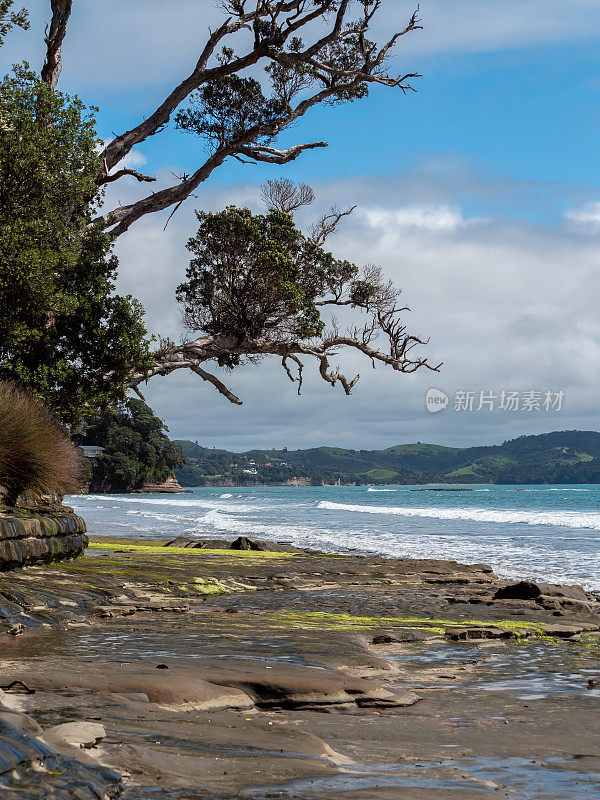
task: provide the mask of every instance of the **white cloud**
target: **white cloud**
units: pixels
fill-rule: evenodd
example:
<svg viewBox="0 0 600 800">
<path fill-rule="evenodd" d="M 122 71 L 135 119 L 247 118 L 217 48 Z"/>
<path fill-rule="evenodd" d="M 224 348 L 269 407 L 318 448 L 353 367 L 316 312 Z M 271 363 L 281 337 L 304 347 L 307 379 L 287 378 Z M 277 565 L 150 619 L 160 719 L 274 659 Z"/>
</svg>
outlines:
<svg viewBox="0 0 600 800">
<path fill-rule="evenodd" d="M 362 374 L 351 398 L 325 384 L 308 361 L 302 398 L 274 360 L 220 374 L 245 404 L 235 408 L 195 376 L 176 373 L 164 379 L 154 379 L 143 392 L 156 410 L 167 420 L 173 435 L 229 447 L 312 446 L 324 443 L 353 447 L 372 447 L 417 440 L 464 444 L 495 441 L 526 433 L 569 428 L 596 428 L 599 397 L 597 375 L 600 370 L 600 320 L 597 313 L 596 289 L 600 252 L 599 240 L 576 228 L 494 218 L 484 221 L 465 213 L 455 198 L 466 196 L 488 197 L 495 183 L 466 173 L 463 187 L 456 171 L 450 184 L 443 178 L 437 185 L 429 168 L 427 185 L 421 173 L 385 178 L 357 178 L 315 186 L 319 203 L 360 201 L 360 211 L 346 220 L 330 244 L 335 253 L 358 264 L 379 263 L 404 291 L 403 299 L 413 311 L 405 316 L 409 331 L 432 339 L 426 349 L 432 362 L 445 362 L 440 375 L 422 371 L 409 377 L 378 366 L 376 370 L 358 354 L 341 352 L 335 360 L 348 375 Z M 183 207 L 162 233 L 163 220 L 149 219 L 135 226 L 118 243 L 122 267 L 121 287 L 138 295 L 147 307 L 151 328 L 177 338 L 181 331 L 173 290 L 184 276 L 188 258 L 184 245 L 194 226 L 193 205 L 214 210 L 232 202 L 257 207 L 257 187 L 247 184 L 226 187 L 206 187 L 196 201 Z M 565 410 L 556 415 L 426 414 L 424 394 L 431 385 L 444 390 L 564 390 Z M 505 190 L 510 198 L 535 195 L 537 188 L 517 183 Z M 321 209 L 303 209 L 303 226 Z M 419 204 L 409 203 L 416 187 L 420 187 Z"/>
<path fill-rule="evenodd" d="M 63 53 L 65 76 L 64 85 L 105 88 L 117 93 L 122 85 L 129 91 L 134 87 L 167 86 L 181 79 L 191 71 L 206 40 L 209 27 L 215 27 L 224 17 L 214 0 L 122 0 L 75 3 Z M 422 0 L 420 13 L 425 28 L 401 39 L 397 52 L 402 59 L 441 54 L 497 51 L 545 44 L 585 40 L 600 35 L 600 7 L 597 0 L 430 0 Z M 43 30 L 49 19 L 49 3 L 45 0 L 32 0 L 27 4 L 32 18 L 32 30 L 28 33 L 17 32 L 7 40 L 2 56 L 6 63 L 26 58 L 36 67 L 43 61 Z M 385 0 L 375 28 L 375 34 L 383 40 L 393 30 L 402 29 L 417 3 Z"/>
<path fill-rule="evenodd" d="M 396 209 L 374 208 L 368 208 L 360 209 L 358 214 L 363 217 L 367 225 L 374 229 L 379 229 L 394 236 L 400 232 L 417 234 L 421 232 L 436 233 L 450 233 L 471 224 L 485 222 L 480 219 L 465 220 L 459 208 L 447 205 L 423 205 L 421 206 L 408 206 Z"/>
<path fill-rule="evenodd" d="M 564 215 L 568 221 L 576 225 L 600 229 L 600 202 L 595 201 L 591 201 L 577 207 L 567 210 Z"/>
</svg>

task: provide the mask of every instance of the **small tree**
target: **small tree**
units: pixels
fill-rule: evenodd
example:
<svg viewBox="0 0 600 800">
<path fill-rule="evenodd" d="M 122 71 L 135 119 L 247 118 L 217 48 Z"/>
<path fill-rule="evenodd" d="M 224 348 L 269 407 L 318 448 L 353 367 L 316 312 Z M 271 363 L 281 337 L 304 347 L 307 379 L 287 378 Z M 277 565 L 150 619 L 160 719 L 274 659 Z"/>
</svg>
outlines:
<svg viewBox="0 0 600 800">
<path fill-rule="evenodd" d="M 188 367 L 210 382 L 234 403 L 242 402 L 215 377 L 198 366 L 203 361 L 215 360 L 222 366 L 234 367 L 246 360 L 268 355 L 278 355 L 289 378 L 298 382 L 298 393 L 302 385 L 303 356 L 317 358 L 321 378 L 334 385 L 339 382 L 349 395 L 359 376 L 349 380 L 338 370 L 330 370 L 329 358 L 343 346 L 357 349 L 372 359 L 389 365 L 401 372 L 413 372 L 422 367 L 433 369 L 426 359 L 412 356 L 413 349 L 425 341 L 407 333 L 399 315 L 408 309 L 398 303 L 400 293 L 390 281 L 385 281 L 379 268 L 371 265 L 361 270 L 349 261 L 338 259 L 321 246 L 348 211 L 332 211 L 313 225 L 310 238 L 296 228 L 292 215 L 273 206 L 274 202 L 286 209 L 310 203 L 315 196 L 309 186 L 293 186 L 289 181 L 271 181 L 262 188 L 262 196 L 272 206 L 266 215 L 255 215 L 247 208 L 230 207 L 219 213 L 197 212 L 200 227 L 187 246 L 193 256 L 187 271 L 187 281 L 177 288 L 177 297 L 183 307 L 185 324 L 200 337 L 187 345 L 166 347 L 162 354 L 156 355 L 151 373 L 164 374 L 180 367 Z M 320 312 L 323 307 L 349 307 L 364 314 L 363 324 L 342 333 L 334 320 L 328 333 Z M 388 353 L 382 352 L 373 346 L 381 336 L 388 341 Z M 295 376 L 289 365 L 296 365 Z"/>
</svg>

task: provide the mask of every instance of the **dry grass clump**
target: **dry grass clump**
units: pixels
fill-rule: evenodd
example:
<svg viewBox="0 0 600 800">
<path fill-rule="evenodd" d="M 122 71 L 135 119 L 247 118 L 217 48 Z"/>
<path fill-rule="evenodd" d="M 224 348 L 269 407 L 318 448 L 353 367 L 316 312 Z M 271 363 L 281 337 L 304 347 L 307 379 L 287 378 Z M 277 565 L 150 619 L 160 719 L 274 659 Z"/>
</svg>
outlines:
<svg viewBox="0 0 600 800">
<path fill-rule="evenodd" d="M 49 411 L 36 400 L 32 394 L 10 382 L 0 380 L 0 486 L 7 490 L 3 501 L 8 505 L 15 505 L 19 495 L 26 490 L 41 494 L 63 494 L 77 487 L 81 468 L 80 456 L 68 436 L 59 426 Z"/>
</svg>

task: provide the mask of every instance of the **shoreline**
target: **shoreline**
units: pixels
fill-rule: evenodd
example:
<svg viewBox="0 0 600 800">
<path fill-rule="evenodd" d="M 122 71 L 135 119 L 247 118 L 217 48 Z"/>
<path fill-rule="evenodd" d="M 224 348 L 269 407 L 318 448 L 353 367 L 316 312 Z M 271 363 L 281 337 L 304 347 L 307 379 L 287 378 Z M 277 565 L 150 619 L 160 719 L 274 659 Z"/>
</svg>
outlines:
<svg viewBox="0 0 600 800">
<path fill-rule="evenodd" d="M 0 660 L 5 686 L 14 678 L 23 681 L 35 694 L 15 688 L 0 695 L 4 713 L 10 713 L 59 755 L 81 762 L 108 795 L 130 800 L 184 800 L 200 790 L 205 798 L 392 798 L 497 798 L 540 782 L 539 762 L 563 800 L 591 798 L 600 786 L 600 736 L 595 732 L 600 692 L 586 683 L 596 679 L 600 642 L 600 602 L 578 588 L 541 585 L 538 596 L 515 597 L 487 566 L 431 559 L 401 559 L 343 554 L 215 548 L 164 547 L 164 543 L 93 536 L 86 555 L 69 563 L 35 567 L 2 575 L 1 607 L 23 631 L 0 637 Z M 35 774 L 21 770 L 33 788 L 29 797 L 43 799 L 54 782 L 71 780 L 69 769 L 42 771 L 46 788 L 35 789 Z M 99 726 L 86 750 L 64 738 L 64 726 L 80 723 Z M 578 769 L 578 782 L 566 790 L 561 782 L 570 769 Z M 573 753 L 587 753 L 586 760 L 573 760 Z"/>
<path fill-rule="evenodd" d="M 264 488 L 297 488 L 295 489 L 349 487 L 364 488 L 395 487 L 402 488 L 415 486 L 422 487 L 445 487 L 461 489 L 462 488 L 487 486 L 498 487 L 514 487 L 517 491 L 527 487 L 537 486 L 541 487 L 580 486 L 600 487 L 600 483 L 550 483 L 535 484 L 523 483 L 501 483 L 489 482 L 467 483 L 462 482 L 452 483 L 437 482 L 409 483 L 404 484 L 392 483 L 363 483 L 349 482 L 351 483 L 319 484 L 275 483 L 219 484 L 208 484 L 201 486 L 195 486 L 184 484 L 179 485 L 181 490 L 163 489 L 152 492 L 147 491 L 143 488 L 119 492 L 112 492 L 84 491 L 78 492 L 73 496 L 84 495 L 110 495 L 151 494 L 155 493 L 166 494 L 193 493 L 195 489 L 241 489 Z"/>
<path fill-rule="evenodd" d="M 600 540 L 600 516 L 595 508 L 599 492 L 588 488 L 582 493 L 541 489 L 528 493 L 512 488 L 473 487 L 477 493 L 420 492 L 427 487 L 405 488 L 386 494 L 383 488 L 371 493 L 359 488 L 323 489 L 316 487 L 300 494 L 275 488 L 238 490 L 202 489 L 181 498 L 169 498 L 159 495 L 82 496 L 69 500 L 88 521 L 91 530 L 98 533 L 155 538 L 159 531 L 174 538 L 179 532 L 198 537 L 219 537 L 231 527 L 239 534 L 286 541 L 299 546 L 314 546 L 324 551 L 337 550 L 394 557 L 424 556 L 489 562 L 503 578 L 519 578 L 582 583 L 587 590 L 600 591 L 600 575 L 594 555 Z"/>
</svg>

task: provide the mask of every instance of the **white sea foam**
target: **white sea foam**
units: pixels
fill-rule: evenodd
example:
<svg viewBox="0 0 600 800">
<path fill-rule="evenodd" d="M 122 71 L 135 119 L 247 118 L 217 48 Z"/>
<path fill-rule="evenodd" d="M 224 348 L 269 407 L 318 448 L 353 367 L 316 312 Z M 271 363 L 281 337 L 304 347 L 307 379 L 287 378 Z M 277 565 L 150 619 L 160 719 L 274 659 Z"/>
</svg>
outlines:
<svg viewBox="0 0 600 800">
<path fill-rule="evenodd" d="M 469 520 L 478 522 L 517 523 L 532 525 L 549 525 L 600 530 L 600 513 L 577 511 L 531 511 L 515 509 L 502 509 L 449 508 L 433 507 L 426 508 L 391 506 L 374 506 L 345 504 L 326 501 L 319 501 L 317 508 L 324 510 L 353 512 L 373 514 L 453 520 Z"/>
<path fill-rule="evenodd" d="M 492 491 L 484 498 L 476 494 L 409 494 L 412 487 L 339 488 L 281 490 L 269 488 L 248 494 L 241 489 L 228 498 L 220 489 L 201 489 L 188 496 L 72 496 L 69 501 L 86 519 L 92 533 L 166 540 L 182 533 L 199 538 L 233 537 L 243 535 L 272 541 L 283 540 L 298 546 L 331 551 L 351 551 L 402 557 L 455 559 L 466 563 L 481 562 L 490 564 L 499 576 L 509 579 L 529 578 L 561 583 L 579 583 L 590 589 L 600 589 L 600 569 L 597 555 L 600 544 L 600 499 L 594 503 L 594 495 L 575 494 L 561 495 L 560 491 L 599 492 L 588 487 L 525 487 L 533 495 L 511 494 L 515 487 L 478 487 L 472 491 Z M 380 498 L 366 492 L 388 491 L 390 497 Z"/>
<path fill-rule="evenodd" d="M 271 506 L 248 504 L 233 502 L 222 502 L 221 498 L 201 497 L 196 496 L 192 498 L 182 498 L 178 497 L 168 498 L 137 498 L 131 497 L 113 498 L 123 503 L 134 504 L 142 507 L 125 513 L 141 513 L 146 506 L 154 506 L 170 508 L 178 508 L 189 511 L 208 509 L 208 510 L 217 509 L 231 513 L 257 513 L 272 510 Z"/>
<path fill-rule="evenodd" d="M 569 487 L 552 487 L 548 490 L 552 491 L 563 492 L 589 492 L 594 490 L 589 488 Z"/>
<path fill-rule="evenodd" d="M 229 493 L 224 493 L 220 495 L 220 498 L 224 499 L 228 498 L 232 498 L 233 495 Z"/>
</svg>

